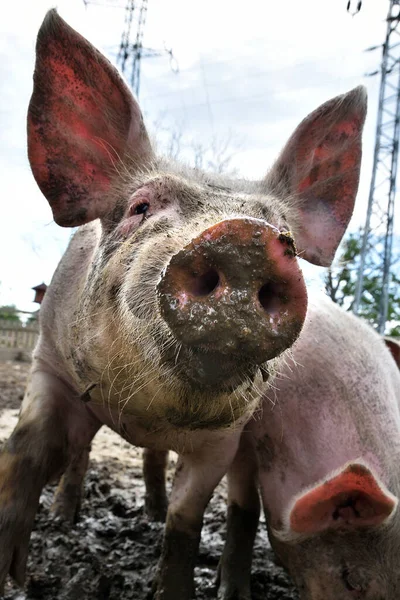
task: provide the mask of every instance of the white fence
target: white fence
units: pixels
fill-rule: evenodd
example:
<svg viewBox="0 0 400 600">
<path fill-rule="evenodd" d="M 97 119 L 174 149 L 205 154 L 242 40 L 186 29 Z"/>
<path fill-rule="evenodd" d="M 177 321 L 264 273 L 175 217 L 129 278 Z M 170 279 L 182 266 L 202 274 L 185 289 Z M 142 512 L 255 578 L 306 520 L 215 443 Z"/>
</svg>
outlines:
<svg viewBox="0 0 400 600">
<path fill-rule="evenodd" d="M 0 321 L 0 359 L 12 359 L 18 357 L 29 358 L 38 338 L 39 332 L 37 323 L 23 325 L 19 322 L 4 319 Z"/>
</svg>

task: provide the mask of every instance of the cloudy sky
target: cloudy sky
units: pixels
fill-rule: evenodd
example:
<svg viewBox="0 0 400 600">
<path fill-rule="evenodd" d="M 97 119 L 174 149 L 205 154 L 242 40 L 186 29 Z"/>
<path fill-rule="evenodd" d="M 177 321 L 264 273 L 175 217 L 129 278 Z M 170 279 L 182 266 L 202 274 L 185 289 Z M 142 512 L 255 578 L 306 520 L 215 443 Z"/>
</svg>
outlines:
<svg viewBox="0 0 400 600">
<path fill-rule="evenodd" d="M 385 21 L 388 1 L 364 0 L 361 12 L 352 18 L 346 11 L 347 0 L 248 0 L 241 2 L 226 0 L 150 0 L 143 45 L 154 48 L 172 47 L 179 67 L 179 73 L 173 71 L 167 55 L 142 61 L 140 103 L 148 125 L 158 124 L 164 143 L 172 130 L 182 133 L 182 151 L 194 142 L 206 147 L 214 139 L 222 143 L 229 138 L 233 165 L 246 177 L 259 177 L 264 173 L 300 120 L 321 103 L 363 82 L 369 93 L 369 112 L 364 139 L 364 162 L 353 226 L 363 222 L 370 179 L 376 119 L 379 77 L 364 77 L 380 65 L 381 49 L 365 53 L 366 48 L 381 44 L 385 34 Z M 50 209 L 32 177 L 26 155 L 26 112 L 32 88 L 35 36 L 47 9 L 56 5 L 48 0 L 20 0 L 8 4 L 0 23 L 0 165 L 2 192 L 0 227 L 0 304 L 13 303 L 23 310 L 35 310 L 31 287 L 44 281 L 48 284 L 72 231 L 60 228 L 53 223 Z M 114 61 L 124 25 L 124 0 L 97 1 L 85 7 L 83 0 L 59 0 L 57 7 L 61 16 Z"/>
</svg>

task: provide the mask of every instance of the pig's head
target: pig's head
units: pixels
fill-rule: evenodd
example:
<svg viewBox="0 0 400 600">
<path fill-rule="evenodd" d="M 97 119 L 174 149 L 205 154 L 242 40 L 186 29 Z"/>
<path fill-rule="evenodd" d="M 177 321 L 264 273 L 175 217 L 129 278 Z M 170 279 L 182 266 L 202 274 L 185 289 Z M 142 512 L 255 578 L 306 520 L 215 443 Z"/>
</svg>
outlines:
<svg viewBox="0 0 400 600">
<path fill-rule="evenodd" d="M 351 216 L 358 185 L 361 155 L 361 134 L 366 112 L 365 89 L 357 88 L 322 105 L 299 125 L 268 175 L 258 182 L 227 181 L 159 159 L 151 146 L 138 104 L 116 70 L 101 53 L 65 23 L 54 10 L 48 13 L 38 35 L 34 89 L 28 113 L 28 146 L 30 163 L 37 183 L 50 204 L 56 223 L 70 228 L 96 220 L 100 234 L 76 319 L 89 342 L 73 349 L 82 379 L 103 381 L 111 403 L 114 396 L 132 413 L 148 408 L 177 427 L 223 427 L 255 409 L 262 387 L 278 357 L 293 344 L 301 331 L 307 308 L 306 290 L 297 256 L 319 265 L 329 265 Z"/>
<path fill-rule="evenodd" d="M 284 523 L 280 523 L 278 528 L 270 527 L 270 540 L 276 552 L 296 583 L 302 600 L 397 600 L 400 596 L 400 531 L 398 515 L 398 500 L 386 487 L 375 473 L 361 461 L 346 465 L 335 474 L 297 497 L 290 503 Z M 399 482 L 391 482 L 395 488 Z"/>
</svg>

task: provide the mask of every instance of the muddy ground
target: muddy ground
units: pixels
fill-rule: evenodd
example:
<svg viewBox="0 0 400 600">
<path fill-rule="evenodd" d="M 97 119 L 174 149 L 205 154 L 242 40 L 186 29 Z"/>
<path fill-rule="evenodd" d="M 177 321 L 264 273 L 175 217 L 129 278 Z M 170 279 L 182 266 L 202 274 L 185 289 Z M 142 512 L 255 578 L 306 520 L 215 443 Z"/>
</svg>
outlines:
<svg viewBox="0 0 400 600">
<path fill-rule="evenodd" d="M 141 450 L 133 448 L 108 429 L 103 428 L 94 440 L 90 467 L 86 479 L 81 517 L 73 528 L 51 518 L 49 511 L 54 491 L 54 486 L 48 486 L 43 492 L 31 540 L 25 591 L 19 590 L 11 584 L 7 584 L 4 599 L 9 600 L 118 600 L 148 600 L 151 581 L 154 574 L 160 551 L 162 525 L 150 522 L 143 511 L 144 489 L 141 476 Z M 215 598 L 215 579 L 218 562 L 223 546 L 225 534 L 226 486 L 224 480 L 215 492 L 206 513 L 201 545 L 195 576 L 198 600 Z M 265 524 L 261 522 L 256 542 L 252 575 L 252 600 L 294 600 L 298 598 L 282 569 L 275 564 L 265 530 Z M 0 442 L 6 438 L 15 424 L 29 366 L 25 363 L 0 363 Z M 169 472 L 169 486 L 173 475 L 174 457 Z"/>
</svg>

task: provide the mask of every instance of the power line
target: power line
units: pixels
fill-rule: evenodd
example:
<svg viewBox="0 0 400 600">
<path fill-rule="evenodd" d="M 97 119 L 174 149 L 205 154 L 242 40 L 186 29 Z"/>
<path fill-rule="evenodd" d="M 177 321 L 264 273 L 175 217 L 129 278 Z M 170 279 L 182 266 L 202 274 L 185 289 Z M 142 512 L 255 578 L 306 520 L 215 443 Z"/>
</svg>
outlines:
<svg viewBox="0 0 400 600">
<path fill-rule="evenodd" d="M 382 46 L 381 79 L 373 167 L 362 246 L 354 306 L 353 311 L 357 314 L 366 291 L 367 277 L 372 276 L 380 279 L 382 292 L 378 312 L 378 331 L 383 335 L 388 317 L 394 228 L 394 222 L 400 127 L 400 0 L 389 0 L 386 37 Z"/>
<path fill-rule="evenodd" d="M 125 7 L 125 11 L 124 28 L 121 36 L 121 40 L 117 57 L 117 64 L 119 64 L 123 73 L 127 75 L 131 86 L 137 97 L 139 96 L 140 87 L 141 65 L 142 58 L 152 58 L 161 56 L 167 54 L 170 59 L 170 66 L 173 72 L 178 72 L 178 67 L 177 62 L 173 54 L 172 49 L 165 48 L 161 50 L 143 47 L 143 39 L 148 7 L 148 0 L 127 0 Z M 106 0 L 102 3 L 95 0 L 83 0 L 85 5 L 93 4 L 105 6 Z M 107 5 L 119 8 L 123 8 L 121 4 L 108 0 Z M 136 26 L 136 35 L 133 43 L 131 40 L 133 28 Z"/>
<path fill-rule="evenodd" d="M 239 95 L 225 97 L 218 100 L 212 100 L 211 105 L 212 106 L 223 104 L 239 104 L 243 105 L 260 101 L 265 103 L 266 95 L 267 92 L 263 92 L 254 94 L 249 94 L 245 96 L 237 96 Z M 144 98 L 144 101 L 153 100 L 175 96 L 179 93 L 177 92 L 171 92 L 169 93 L 165 93 L 149 95 Z M 202 102 L 185 104 L 185 108 L 188 109 L 204 107 L 208 109 L 208 102 Z M 297 88 L 292 88 L 288 91 L 292 94 L 303 91 L 308 88 L 301 87 Z M 287 90 L 280 92 L 272 92 L 268 90 L 269 97 L 282 95 L 283 93 L 287 93 Z M 181 110 L 181 106 L 168 106 L 168 112 Z M 355 81 L 355 76 L 350 76 L 341 79 L 343 81 Z M 318 87 L 321 88 L 326 84 L 332 83 L 330 79 L 326 81 L 321 81 Z M 243 78 L 240 79 L 243 83 Z"/>
<path fill-rule="evenodd" d="M 169 55 L 171 69 L 177 73 L 178 68 L 172 50 L 165 48 L 161 50 L 150 48 L 144 48 L 143 43 L 144 28 L 146 21 L 148 6 L 148 0 L 128 0 L 126 5 L 125 28 L 123 31 L 117 61 L 120 64 L 122 72 L 125 73 L 130 69 L 130 84 L 137 97 L 139 97 L 141 68 L 141 62 L 143 58 L 152 58 L 161 56 L 166 54 Z M 132 43 L 130 39 L 131 35 L 132 23 L 135 11 L 137 14 L 136 40 Z"/>
</svg>

